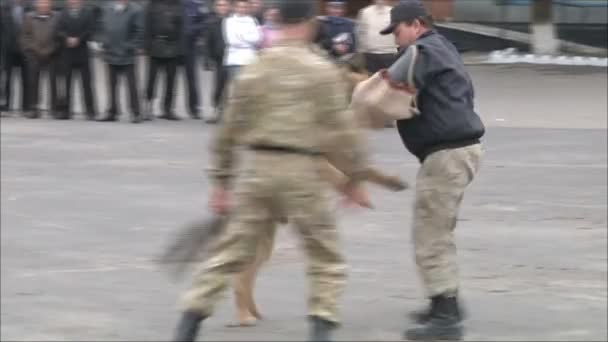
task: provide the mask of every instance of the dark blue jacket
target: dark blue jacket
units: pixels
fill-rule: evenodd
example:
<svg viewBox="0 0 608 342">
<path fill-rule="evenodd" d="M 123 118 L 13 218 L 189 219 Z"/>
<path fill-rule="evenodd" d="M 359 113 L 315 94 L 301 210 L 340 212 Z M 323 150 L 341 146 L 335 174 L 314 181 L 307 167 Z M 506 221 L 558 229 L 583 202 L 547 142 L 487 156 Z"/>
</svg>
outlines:
<svg viewBox="0 0 608 342">
<path fill-rule="evenodd" d="M 415 43 L 419 50 L 419 55 L 416 63 L 414 81 L 418 90 L 417 103 L 421 114 L 410 119 L 397 121 L 398 130 L 403 142 L 407 149 L 422 161 L 431 153 L 446 148 L 462 147 L 476 143 L 484 135 L 485 129 L 479 116 L 474 109 L 474 91 L 471 79 L 466 71 L 461 58 L 454 45 L 441 35 L 432 30 L 421 36 Z"/>
<path fill-rule="evenodd" d="M 208 11 L 208 7 L 207 1 L 203 0 L 183 0 L 184 18 L 184 33 L 186 38 L 190 39 L 198 37 L 202 32 L 205 19 L 205 15 Z"/>
<path fill-rule="evenodd" d="M 348 33 L 350 37 L 349 46 L 349 51 L 346 53 L 352 53 L 356 51 L 355 22 L 349 18 L 326 16 L 319 18 L 321 23 L 318 38 L 320 46 L 325 50 L 335 57 L 335 53 L 333 51 L 333 39 L 341 33 Z"/>
</svg>

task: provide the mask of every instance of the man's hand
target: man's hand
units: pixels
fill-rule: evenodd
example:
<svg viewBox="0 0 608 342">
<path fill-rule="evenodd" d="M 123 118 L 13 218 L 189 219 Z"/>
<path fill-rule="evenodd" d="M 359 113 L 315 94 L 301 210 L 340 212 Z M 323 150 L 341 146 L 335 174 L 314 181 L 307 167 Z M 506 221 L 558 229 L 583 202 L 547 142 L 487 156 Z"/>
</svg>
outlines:
<svg viewBox="0 0 608 342">
<path fill-rule="evenodd" d="M 68 37 L 67 40 L 67 46 L 71 48 L 73 48 L 79 45 L 80 42 L 78 38 L 76 37 Z"/>
<path fill-rule="evenodd" d="M 339 44 L 334 44 L 333 47 L 335 52 L 340 55 L 344 55 L 348 52 L 349 48 L 347 44 L 343 43 L 337 43 Z"/>
<path fill-rule="evenodd" d="M 347 207 L 357 205 L 364 208 L 373 209 L 367 190 L 360 184 L 348 184 L 342 191 L 344 198 L 342 204 Z"/>
<path fill-rule="evenodd" d="M 230 193 L 221 187 L 217 187 L 212 191 L 209 204 L 210 208 L 214 213 L 219 215 L 223 215 L 227 213 L 229 208 Z"/>
</svg>

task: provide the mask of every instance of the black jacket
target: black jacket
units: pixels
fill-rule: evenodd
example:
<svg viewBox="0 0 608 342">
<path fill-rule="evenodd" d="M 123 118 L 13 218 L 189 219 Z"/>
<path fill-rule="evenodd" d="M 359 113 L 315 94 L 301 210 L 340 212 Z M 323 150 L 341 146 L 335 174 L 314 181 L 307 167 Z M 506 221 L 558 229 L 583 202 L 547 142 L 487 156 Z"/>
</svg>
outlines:
<svg viewBox="0 0 608 342">
<path fill-rule="evenodd" d="M 419 54 L 416 65 L 414 78 L 415 84 L 418 89 L 417 102 L 421 114 L 413 118 L 398 121 L 398 129 L 403 142 L 407 149 L 422 161 L 431 153 L 446 148 L 461 147 L 477 143 L 484 134 L 485 128 L 479 116 L 474 110 L 474 91 L 472 82 L 456 49 L 448 40 L 434 31 L 429 31 L 420 37 L 415 43 L 419 50 Z"/>
<path fill-rule="evenodd" d="M 222 66 L 226 47 L 223 32 L 223 22 L 224 18 L 215 16 L 213 16 L 210 20 L 207 26 L 208 30 L 206 34 L 206 47 L 207 57 L 217 65 Z"/>
<path fill-rule="evenodd" d="M 30 6 L 24 5 L 23 16 L 20 26 L 15 21 L 13 17 L 13 6 L 4 4 L 4 1 L 2 1 L 2 18 L 1 22 L 0 33 L 2 36 L 2 49 L 4 53 L 12 53 L 21 51 L 20 40 L 23 22 L 25 21 L 25 17 L 26 13 L 30 10 Z"/>
<path fill-rule="evenodd" d="M 182 42 L 184 30 L 183 10 L 181 0 L 151 0 L 148 6 L 145 15 L 144 42 L 146 51 L 149 56 L 163 58 L 173 58 L 182 55 Z"/>
<path fill-rule="evenodd" d="M 96 25 L 96 16 L 95 16 L 92 8 L 84 6 L 79 11 L 76 16 L 72 15 L 70 10 L 67 8 L 63 9 L 60 15 L 57 30 L 57 34 L 60 44 L 63 56 L 70 61 L 79 61 L 89 59 L 89 54 L 88 43 L 91 39 L 94 33 Z M 75 37 L 79 39 L 79 44 L 75 47 L 67 47 L 67 37 Z"/>
</svg>

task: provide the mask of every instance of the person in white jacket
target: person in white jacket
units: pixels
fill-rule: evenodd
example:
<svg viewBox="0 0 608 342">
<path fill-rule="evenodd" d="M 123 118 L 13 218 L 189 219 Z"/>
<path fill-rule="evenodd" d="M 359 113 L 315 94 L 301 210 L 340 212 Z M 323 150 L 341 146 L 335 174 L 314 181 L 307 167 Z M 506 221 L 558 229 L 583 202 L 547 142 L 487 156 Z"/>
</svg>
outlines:
<svg viewBox="0 0 608 342">
<path fill-rule="evenodd" d="M 226 47 L 226 51 L 224 59 L 224 66 L 227 68 L 229 81 L 235 77 L 241 67 L 250 64 L 256 59 L 257 53 L 257 48 L 262 39 L 260 26 L 255 18 L 249 15 L 249 2 L 246 0 L 237 0 L 235 3 L 234 14 L 225 20 L 223 29 Z"/>
<path fill-rule="evenodd" d="M 385 36 L 378 34 L 381 30 L 390 24 L 390 15 L 391 7 L 387 0 L 374 0 L 372 4 L 359 11 L 357 22 L 357 35 L 359 52 L 364 54 L 366 61 L 366 68 L 370 74 L 374 74 L 382 69 L 386 69 L 396 60 L 397 47 L 392 36 Z"/>
</svg>

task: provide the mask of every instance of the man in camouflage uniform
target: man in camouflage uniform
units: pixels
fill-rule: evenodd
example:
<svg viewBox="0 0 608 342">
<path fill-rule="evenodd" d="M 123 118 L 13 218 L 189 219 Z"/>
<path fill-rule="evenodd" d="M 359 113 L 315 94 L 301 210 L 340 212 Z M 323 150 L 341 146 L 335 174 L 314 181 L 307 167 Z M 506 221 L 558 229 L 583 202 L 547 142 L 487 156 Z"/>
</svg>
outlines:
<svg viewBox="0 0 608 342">
<path fill-rule="evenodd" d="M 195 341 L 202 321 L 212 315 L 214 307 L 234 277 L 254 260 L 259 239 L 273 229 L 276 217 L 287 217 L 298 230 L 310 260 L 308 271 L 310 282 L 309 314 L 312 340 L 328 340 L 331 330 L 338 324 L 337 301 L 343 289 L 346 277 L 346 266 L 339 250 L 337 232 L 333 216 L 329 209 L 327 182 L 322 179 L 318 167 L 318 158 L 325 154 L 339 153 L 348 161 L 342 170 L 351 180 L 343 192 L 349 199 L 360 204 L 359 183 L 366 167 L 365 154 L 353 114 L 348 110 L 347 95 L 339 70 L 329 62 L 311 51 L 309 45 L 313 37 L 314 25 L 312 21 L 317 3 L 313 0 L 282 0 L 277 2 L 283 22 L 282 33 L 283 40 L 260 56 L 258 61 L 244 68 L 235 83 L 228 104 L 225 120 L 219 130 L 213 150 L 214 159 L 212 174 L 216 186 L 211 196 L 211 207 L 218 215 L 228 210 L 229 192 L 233 185 L 234 150 L 237 145 L 245 145 L 248 150 L 242 173 L 236 180 L 234 187 L 234 204 L 230 206 L 231 219 L 220 241 L 221 250 L 205 262 L 192 287 L 184 296 L 184 313 L 177 328 L 176 341 Z"/>
</svg>

